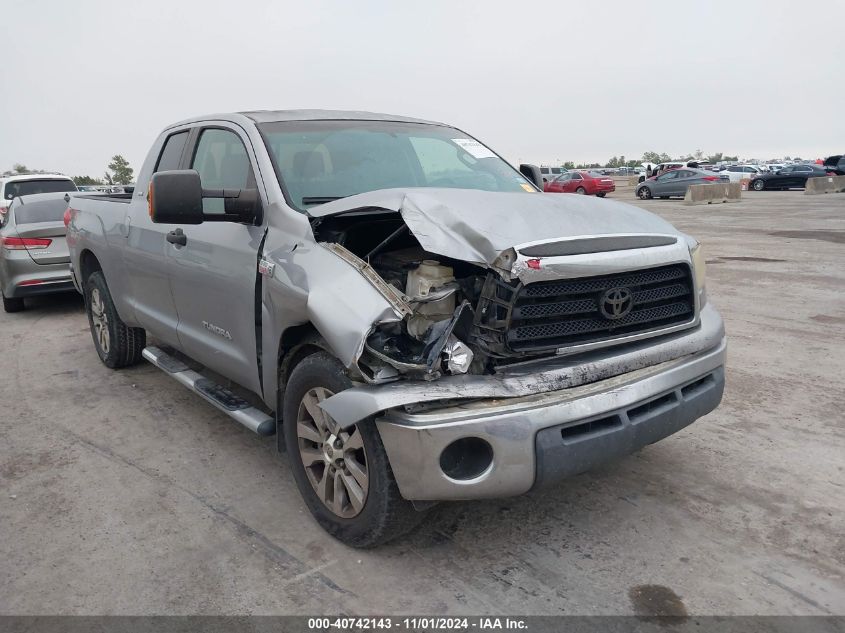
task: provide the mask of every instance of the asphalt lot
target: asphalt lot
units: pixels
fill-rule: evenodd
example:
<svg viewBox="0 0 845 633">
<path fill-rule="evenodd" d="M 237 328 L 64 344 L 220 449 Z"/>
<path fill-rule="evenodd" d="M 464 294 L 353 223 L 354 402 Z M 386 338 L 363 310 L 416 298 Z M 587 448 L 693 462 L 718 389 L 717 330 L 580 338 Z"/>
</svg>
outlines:
<svg viewBox="0 0 845 633">
<path fill-rule="evenodd" d="M 0 315 L 0 614 L 597 614 L 648 614 L 658 605 L 669 614 L 845 614 L 845 282 L 845 195 L 805 196 L 800 192 L 747 192 L 737 204 L 685 207 L 678 201 L 635 201 L 631 187 L 612 195 L 656 212 L 703 242 L 708 262 L 708 294 L 725 318 L 730 339 L 726 395 L 720 409 L 680 433 L 633 456 L 544 492 L 513 499 L 439 506 L 420 529 L 400 541 L 372 552 L 352 550 L 331 539 L 313 522 L 300 499 L 285 459 L 277 456 L 273 440 L 252 435 L 148 364 L 115 373 L 96 358 L 80 298 L 42 298 L 22 314 Z"/>
</svg>

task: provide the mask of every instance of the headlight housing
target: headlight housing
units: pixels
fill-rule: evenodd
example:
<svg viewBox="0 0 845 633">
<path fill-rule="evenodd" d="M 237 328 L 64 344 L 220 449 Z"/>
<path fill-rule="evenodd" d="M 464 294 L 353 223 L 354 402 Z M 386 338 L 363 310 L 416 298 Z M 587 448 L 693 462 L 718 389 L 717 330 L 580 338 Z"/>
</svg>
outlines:
<svg viewBox="0 0 845 633">
<path fill-rule="evenodd" d="M 700 243 L 696 242 L 690 249 L 690 253 L 692 264 L 695 286 L 700 298 L 700 304 L 703 305 L 706 301 L 706 279 L 705 260 L 703 250 Z"/>
</svg>

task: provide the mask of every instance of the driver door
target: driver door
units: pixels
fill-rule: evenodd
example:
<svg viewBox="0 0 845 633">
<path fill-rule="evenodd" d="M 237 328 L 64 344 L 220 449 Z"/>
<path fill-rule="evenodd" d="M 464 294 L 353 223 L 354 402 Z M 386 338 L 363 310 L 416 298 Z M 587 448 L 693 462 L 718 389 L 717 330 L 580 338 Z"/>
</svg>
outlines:
<svg viewBox="0 0 845 633">
<path fill-rule="evenodd" d="M 258 254 L 265 227 L 231 222 L 206 221 L 202 224 L 180 226 L 185 236 L 184 244 L 170 244 L 170 276 L 172 293 L 178 316 L 177 332 L 182 350 L 192 358 L 220 374 L 257 393 L 261 393 L 256 350 L 256 287 Z M 220 126 L 199 128 L 190 148 L 188 167 L 198 172 L 204 189 L 244 189 L 257 187 L 253 169 L 254 160 L 239 129 Z M 223 199 L 203 199 L 204 214 L 223 213 Z"/>
</svg>

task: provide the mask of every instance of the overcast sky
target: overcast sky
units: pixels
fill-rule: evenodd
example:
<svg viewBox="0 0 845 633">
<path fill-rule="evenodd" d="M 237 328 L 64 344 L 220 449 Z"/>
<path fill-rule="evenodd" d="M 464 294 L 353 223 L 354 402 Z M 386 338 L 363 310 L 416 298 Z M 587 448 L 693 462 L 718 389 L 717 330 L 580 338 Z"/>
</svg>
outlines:
<svg viewBox="0 0 845 633">
<path fill-rule="evenodd" d="M 604 161 L 616 154 L 639 158 L 647 149 L 677 155 L 698 149 L 764 159 L 788 155 L 815 158 L 845 151 L 845 56 L 842 48 L 845 1 L 810 3 L 787 0 L 632 1 L 592 3 L 437 0 L 277 1 L 192 1 L 3 0 L 0 12 L 4 33 L 0 66 L 0 172 L 16 163 L 78 175 L 101 176 L 111 156 L 120 152 L 137 170 L 162 127 L 192 115 L 224 111 L 301 108 L 359 109 L 421 117 L 451 123 L 476 136 L 513 162 Z"/>
</svg>

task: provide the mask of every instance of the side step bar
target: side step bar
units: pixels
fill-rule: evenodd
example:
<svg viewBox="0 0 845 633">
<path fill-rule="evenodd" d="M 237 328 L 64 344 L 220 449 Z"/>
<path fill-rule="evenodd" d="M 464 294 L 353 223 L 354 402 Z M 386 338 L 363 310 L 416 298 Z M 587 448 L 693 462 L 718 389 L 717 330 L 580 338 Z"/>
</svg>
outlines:
<svg viewBox="0 0 845 633">
<path fill-rule="evenodd" d="M 224 387 L 194 371 L 178 359 L 168 354 L 159 348 L 150 345 L 142 351 L 142 356 L 148 361 L 168 374 L 177 381 L 195 392 L 221 411 L 252 431 L 262 436 L 273 435 L 276 431 L 274 419 Z"/>
</svg>

